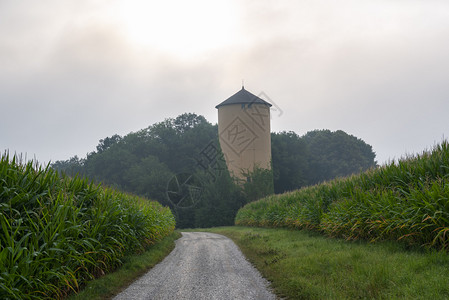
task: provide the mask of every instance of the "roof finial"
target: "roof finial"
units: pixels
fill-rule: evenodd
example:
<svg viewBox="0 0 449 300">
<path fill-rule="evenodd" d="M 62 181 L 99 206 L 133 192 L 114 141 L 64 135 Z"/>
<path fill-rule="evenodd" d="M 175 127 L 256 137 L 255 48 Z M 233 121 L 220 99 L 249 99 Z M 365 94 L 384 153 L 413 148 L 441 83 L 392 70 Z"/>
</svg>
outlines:
<svg viewBox="0 0 449 300">
<path fill-rule="evenodd" d="M 244 79 L 242 79 L 242 91 L 244 88 Z"/>
</svg>

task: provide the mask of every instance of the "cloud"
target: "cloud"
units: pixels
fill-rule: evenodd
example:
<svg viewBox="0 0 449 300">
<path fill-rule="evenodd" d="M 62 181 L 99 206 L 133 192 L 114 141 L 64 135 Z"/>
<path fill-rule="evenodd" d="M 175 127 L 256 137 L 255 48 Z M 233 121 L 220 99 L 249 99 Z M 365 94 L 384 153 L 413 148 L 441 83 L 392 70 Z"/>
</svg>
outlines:
<svg viewBox="0 0 449 300">
<path fill-rule="evenodd" d="M 99 139 L 118 133 L 122 135 L 185 112 L 193 112 L 204 115 L 209 121 L 216 122 L 216 105 L 239 90 L 242 78 L 247 89 L 256 94 L 264 91 L 285 113 L 272 121 L 273 130 L 293 130 L 301 134 L 314 129 L 340 129 L 357 136 L 373 145 L 380 161 L 399 156 L 407 151 L 419 151 L 439 140 L 449 127 L 445 113 L 449 109 L 447 80 L 449 71 L 449 14 L 449 4 L 445 1 L 357 1 L 353 0 L 334 2 L 326 0 L 277 2 L 269 0 L 236 2 L 231 3 L 233 38 L 219 48 L 209 47 L 180 55 L 172 52 L 162 52 L 159 46 L 139 44 L 128 36 L 121 20 L 117 18 L 117 1 L 46 1 L 38 3 L 28 1 L 0 3 L 0 94 L 2 114 L 0 121 L 0 150 L 7 148 L 36 155 L 42 160 L 66 159 L 74 155 L 83 156 L 94 149 Z"/>
</svg>

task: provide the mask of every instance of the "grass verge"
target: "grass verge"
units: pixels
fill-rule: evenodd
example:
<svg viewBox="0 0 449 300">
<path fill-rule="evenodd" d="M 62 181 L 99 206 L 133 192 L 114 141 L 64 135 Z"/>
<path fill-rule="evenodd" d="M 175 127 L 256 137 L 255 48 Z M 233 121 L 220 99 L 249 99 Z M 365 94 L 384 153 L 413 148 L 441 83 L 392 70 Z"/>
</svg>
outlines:
<svg viewBox="0 0 449 300">
<path fill-rule="evenodd" d="M 72 295 L 68 300 L 91 300 L 110 299 L 123 290 L 139 277 L 146 273 L 150 269 L 163 260 L 175 247 L 175 240 L 181 236 L 180 232 L 175 231 L 156 244 L 152 246 L 144 253 L 137 255 L 132 255 L 124 257 L 124 264 L 114 272 L 92 281 L 88 282 L 87 286 L 82 291 L 76 295 Z"/>
<path fill-rule="evenodd" d="M 223 227 L 199 230 L 222 234 L 232 239 L 240 248 L 244 254 L 271 283 L 272 287 L 277 295 L 289 299 L 449 299 L 449 257 L 447 253 L 415 248 L 406 249 L 404 245 L 392 242 L 381 242 L 373 244 L 361 241 L 355 242 L 348 242 L 341 239 L 328 238 L 317 233 L 301 230 L 275 229 L 240 227 Z"/>
</svg>

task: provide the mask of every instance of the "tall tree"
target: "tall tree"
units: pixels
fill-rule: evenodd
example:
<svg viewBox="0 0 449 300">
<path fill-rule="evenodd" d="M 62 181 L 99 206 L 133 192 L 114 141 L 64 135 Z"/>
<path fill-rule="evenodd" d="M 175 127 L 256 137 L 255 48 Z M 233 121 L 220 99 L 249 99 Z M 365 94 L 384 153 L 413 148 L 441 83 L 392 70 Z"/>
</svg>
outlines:
<svg viewBox="0 0 449 300">
<path fill-rule="evenodd" d="M 253 170 L 247 170 L 242 173 L 248 180 L 241 182 L 243 190 L 242 191 L 245 197 L 245 202 L 248 203 L 265 197 L 274 193 L 273 170 L 269 169 L 261 168 L 255 165 Z"/>
<path fill-rule="evenodd" d="M 274 180 L 274 189 L 275 193 L 280 193 L 297 189 L 308 184 L 307 171 L 308 173 L 308 153 L 306 143 L 295 133 L 291 131 L 290 132 L 271 133 L 272 149 L 272 160 Z"/>
<path fill-rule="evenodd" d="M 236 184 L 227 171 L 219 173 L 214 179 L 203 175 L 204 189 L 200 204 L 195 211 L 195 227 L 211 227 L 233 225 L 236 212 L 245 204 L 245 200 L 241 191 L 241 188 Z"/>
<path fill-rule="evenodd" d="M 375 158 L 375 154 L 371 146 L 367 144 L 362 140 L 346 133 L 340 130 L 333 132 L 329 130 L 315 130 L 307 133 L 302 138 L 307 146 L 308 152 L 309 171 L 308 176 L 309 184 L 314 184 L 338 177 L 348 176 L 355 173 L 359 173 L 377 165 Z"/>
</svg>

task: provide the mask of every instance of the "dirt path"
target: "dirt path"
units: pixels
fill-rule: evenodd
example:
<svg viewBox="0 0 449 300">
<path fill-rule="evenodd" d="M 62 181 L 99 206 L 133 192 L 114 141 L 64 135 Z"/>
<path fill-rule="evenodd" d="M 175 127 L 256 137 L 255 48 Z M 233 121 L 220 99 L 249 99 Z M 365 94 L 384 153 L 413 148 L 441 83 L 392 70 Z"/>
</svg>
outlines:
<svg viewBox="0 0 449 300">
<path fill-rule="evenodd" d="M 268 283 L 244 257 L 236 245 L 228 238 L 218 234 L 199 232 L 186 232 L 176 243 L 176 247 L 169 256 L 121 293 L 115 299 L 207 299 L 277 299 L 267 288 Z"/>
</svg>

